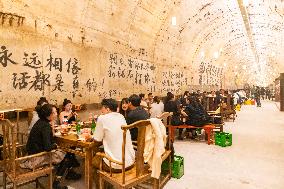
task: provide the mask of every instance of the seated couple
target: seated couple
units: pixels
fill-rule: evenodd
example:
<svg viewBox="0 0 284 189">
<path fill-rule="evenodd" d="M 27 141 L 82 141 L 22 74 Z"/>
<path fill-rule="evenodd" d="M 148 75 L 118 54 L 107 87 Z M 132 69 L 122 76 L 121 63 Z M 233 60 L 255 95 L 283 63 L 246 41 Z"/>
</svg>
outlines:
<svg viewBox="0 0 284 189">
<path fill-rule="evenodd" d="M 51 123 L 53 123 L 57 118 L 57 112 L 56 107 L 50 104 L 43 104 L 37 111 L 39 118 L 35 123 L 31 129 L 27 142 L 26 149 L 29 155 L 30 155 L 46 151 L 52 151 L 52 163 L 58 165 L 57 168 L 55 181 L 53 183 L 53 189 L 67 189 L 67 186 L 61 186 L 59 180 L 67 171 L 66 178 L 72 180 L 76 180 L 81 178 L 81 174 L 78 174 L 71 168 L 79 166 L 75 159 L 75 155 L 70 153 L 66 153 L 58 149 L 54 139 Z M 33 167 L 39 167 L 43 165 L 48 164 L 49 160 L 49 156 L 36 157 L 33 161 L 28 161 L 22 162 L 20 166 L 23 168 L 33 169 Z"/>
</svg>

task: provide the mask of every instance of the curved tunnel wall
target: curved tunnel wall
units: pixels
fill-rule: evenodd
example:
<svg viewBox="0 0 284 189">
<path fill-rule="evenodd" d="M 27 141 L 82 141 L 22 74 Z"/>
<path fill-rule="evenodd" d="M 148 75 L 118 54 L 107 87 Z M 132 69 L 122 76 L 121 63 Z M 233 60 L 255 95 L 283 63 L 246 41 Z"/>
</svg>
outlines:
<svg viewBox="0 0 284 189">
<path fill-rule="evenodd" d="M 69 98 L 75 103 L 90 103 L 97 102 L 103 97 L 121 98 L 137 92 L 152 92 L 156 95 L 164 95 L 168 90 L 178 94 L 189 89 L 195 89 L 210 90 L 216 88 L 235 88 L 240 87 L 247 82 L 249 77 L 243 69 L 243 65 L 249 66 L 253 64 L 252 55 L 237 1 L 233 2 L 215 0 L 209 1 L 169 1 L 155 0 L 117 1 L 65 0 L 59 1 L 5 0 L 0 2 L 0 19 L 1 23 L 0 34 L 1 57 L 0 72 L 1 85 L 0 90 L 0 102 L 1 108 L 17 107 L 33 107 L 39 96 L 47 96 L 53 104 L 61 104 L 64 98 Z M 177 26 L 172 25 L 171 20 L 173 16 L 177 18 Z"/>
</svg>

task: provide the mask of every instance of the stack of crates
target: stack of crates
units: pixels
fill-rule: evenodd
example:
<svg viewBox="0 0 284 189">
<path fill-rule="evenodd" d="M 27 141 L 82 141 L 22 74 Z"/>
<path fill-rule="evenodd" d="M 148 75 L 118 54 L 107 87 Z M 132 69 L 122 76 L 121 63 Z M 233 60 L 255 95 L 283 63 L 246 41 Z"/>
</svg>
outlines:
<svg viewBox="0 0 284 189">
<path fill-rule="evenodd" d="M 172 177 L 175 178 L 179 179 L 180 178 L 184 175 L 184 158 L 180 156 L 175 155 L 174 158 L 174 159 L 171 166 L 172 166 Z M 169 167 L 168 163 L 169 162 L 165 161 L 162 164 L 162 173 L 166 172 L 167 170 L 168 172 Z"/>
<path fill-rule="evenodd" d="M 222 147 L 231 146 L 232 144 L 232 134 L 223 132 L 215 132 L 215 145 L 221 146 Z"/>
</svg>

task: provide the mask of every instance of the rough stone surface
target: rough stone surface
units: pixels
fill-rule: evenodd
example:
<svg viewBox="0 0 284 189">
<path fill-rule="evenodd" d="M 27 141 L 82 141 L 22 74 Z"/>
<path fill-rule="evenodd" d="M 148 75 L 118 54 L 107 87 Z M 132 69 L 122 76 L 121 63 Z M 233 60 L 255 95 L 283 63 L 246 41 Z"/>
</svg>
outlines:
<svg viewBox="0 0 284 189">
<path fill-rule="evenodd" d="M 234 77 L 230 74 L 224 75 L 223 63 L 226 55 L 216 61 L 213 57 L 213 49 L 220 49 L 222 43 L 216 42 L 221 37 L 214 32 L 210 38 L 205 38 L 209 30 L 215 30 L 213 26 L 204 30 L 202 29 L 215 19 L 214 15 L 198 22 L 198 17 L 206 17 L 207 11 L 223 4 L 218 3 L 206 6 L 199 2 L 184 1 L 180 2 L 170 1 L 91 1 L 87 0 L 77 1 L 56 0 L 44 1 L 22 0 L 17 1 L 9 0 L 1 0 L 0 5 L 0 47 L 6 48 L 1 50 L 1 57 L 5 52 L 7 56 L 14 64 L 5 58 L 7 65 L 0 64 L 0 109 L 34 107 L 36 100 L 44 94 L 53 104 L 61 104 L 64 98 L 69 98 L 75 103 L 91 103 L 96 102 L 105 97 L 122 98 L 133 93 L 148 92 L 153 92 L 158 95 L 164 95 L 168 90 L 178 94 L 189 88 L 195 89 L 200 88 L 208 90 L 222 87 L 235 87 Z M 171 17 L 177 15 L 179 26 L 172 26 Z M 205 48 L 206 57 L 203 61 L 199 54 Z M 227 4 L 236 10 L 237 4 Z M 229 11 L 229 7 L 223 6 L 224 10 Z M 80 70 L 72 69 L 75 64 Z M 231 79 L 230 84 L 226 79 Z M 194 30 L 191 25 L 195 24 Z"/>
</svg>

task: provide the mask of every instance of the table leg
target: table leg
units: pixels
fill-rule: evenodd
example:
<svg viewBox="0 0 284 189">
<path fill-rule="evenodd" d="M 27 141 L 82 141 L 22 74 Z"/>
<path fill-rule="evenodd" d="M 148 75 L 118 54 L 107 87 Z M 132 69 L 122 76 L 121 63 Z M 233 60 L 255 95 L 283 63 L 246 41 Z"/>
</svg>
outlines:
<svg viewBox="0 0 284 189">
<path fill-rule="evenodd" d="M 93 168 L 92 163 L 93 153 L 93 149 L 91 148 L 90 148 L 86 149 L 85 168 L 85 185 L 87 189 L 92 189 L 93 181 Z"/>
<path fill-rule="evenodd" d="M 175 130 L 174 126 L 170 126 L 170 135 L 169 133 L 171 141 L 173 143 L 175 139 Z"/>
<path fill-rule="evenodd" d="M 210 145 L 211 141 L 210 143 L 211 139 L 211 135 L 210 130 L 209 128 L 204 128 L 205 132 L 207 136 L 207 144 Z"/>
</svg>

